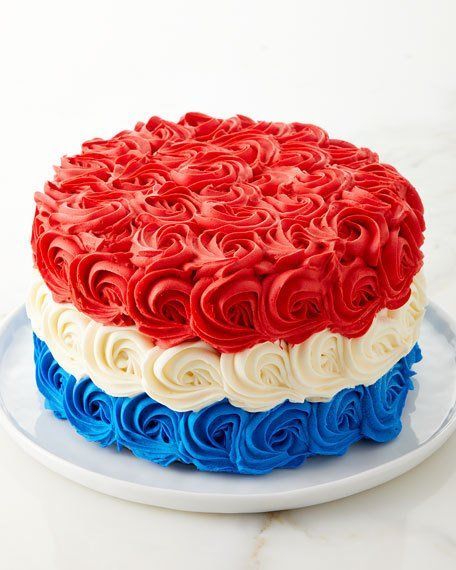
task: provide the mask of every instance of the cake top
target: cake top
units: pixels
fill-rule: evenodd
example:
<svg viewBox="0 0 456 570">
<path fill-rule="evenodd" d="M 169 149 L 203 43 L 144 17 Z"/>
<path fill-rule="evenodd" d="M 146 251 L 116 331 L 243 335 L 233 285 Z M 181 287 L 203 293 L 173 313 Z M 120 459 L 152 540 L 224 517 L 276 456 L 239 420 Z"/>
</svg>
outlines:
<svg viewBox="0 0 456 570">
<path fill-rule="evenodd" d="M 63 158 L 53 180 L 46 183 L 43 193 L 37 193 L 32 239 L 35 263 L 57 302 L 70 302 L 93 319 L 114 326 L 135 326 L 163 348 L 200 338 L 222 352 L 237 352 L 261 342 L 283 340 L 292 344 L 301 343 L 314 333 L 327 328 L 350 338 L 364 334 L 381 308 L 398 308 L 408 300 L 412 280 L 422 266 L 423 208 L 416 190 L 393 167 L 379 163 L 376 153 L 330 137 L 321 129 L 309 124 L 257 122 L 241 115 L 224 120 L 189 112 L 177 124 L 155 117 L 107 140 L 94 139 L 83 144 L 80 154 Z"/>
</svg>

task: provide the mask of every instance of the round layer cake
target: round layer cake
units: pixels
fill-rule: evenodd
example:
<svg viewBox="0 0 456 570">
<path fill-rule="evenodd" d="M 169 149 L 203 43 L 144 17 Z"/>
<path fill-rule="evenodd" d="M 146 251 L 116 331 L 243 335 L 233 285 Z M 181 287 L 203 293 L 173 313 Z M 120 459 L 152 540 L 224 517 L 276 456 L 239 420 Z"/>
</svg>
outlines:
<svg viewBox="0 0 456 570">
<path fill-rule="evenodd" d="M 422 358 L 417 343 L 426 302 L 422 273 L 423 207 L 415 188 L 391 166 L 382 164 L 371 150 L 330 138 L 324 130 L 310 124 L 257 122 L 241 115 L 224 120 L 189 112 L 177 124 L 155 117 L 107 140 L 94 139 L 84 143 L 80 154 L 64 158 L 42 193 L 37 193 L 32 242 L 36 271 L 26 306 L 33 327 L 37 386 L 45 398 L 45 404 L 58 418 L 67 419 L 81 435 L 104 446 L 112 444 L 159 464 L 186 463 L 203 470 L 258 474 L 280 467 L 296 467 L 313 455 L 340 455 L 361 438 L 383 443 L 399 435 L 406 396 L 412 387 L 413 364 Z"/>
</svg>

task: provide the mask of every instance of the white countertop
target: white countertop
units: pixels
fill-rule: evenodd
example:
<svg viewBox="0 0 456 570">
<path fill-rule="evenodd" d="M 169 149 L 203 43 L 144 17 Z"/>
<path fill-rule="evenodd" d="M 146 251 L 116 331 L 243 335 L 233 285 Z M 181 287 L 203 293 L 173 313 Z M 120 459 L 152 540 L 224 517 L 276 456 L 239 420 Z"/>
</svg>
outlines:
<svg viewBox="0 0 456 570">
<path fill-rule="evenodd" d="M 31 263 L 27 242 L 33 209 L 32 194 L 50 174 L 49 166 L 64 152 L 75 152 L 79 141 L 99 134 L 106 136 L 154 113 L 175 119 L 187 110 L 200 110 L 223 116 L 238 112 L 262 118 L 316 122 L 333 134 L 376 150 L 384 161 L 392 163 L 419 189 L 424 201 L 428 228 L 425 249 L 430 298 L 456 317 L 456 96 L 454 2 L 383 2 L 375 6 L 355 1 L 331 3 L 332 9 L 285 0 L 279 3 L 234 1 L 231 6 L 197 1 L 153 8 L 153 3 L 87 3 L 72 7 L 50 2 L 30 3 L 26 10 L 17 3 L 8 7 L 0 23 L 0 49 L 8 58 L 2 72 L 10 89 L 3 91 L 0 109 L 2 173 L 2 197 L 7 196 L 0 226 L 3 276 L 0 285 L 0 313 L 6 313 L 24 299 Z M 256 515 L 210 515 L 175 512 L 129 503 L 93 492 L 51 473 L 23 453 L 0 430 L 0 568 L 7 570 L 132 569 L 136 567 L 173 568 L 262 569 L 299 567 L 349 569 L 454 569 L 456 565 L 456 436 L 416 469 L 374 490 L 328 504 L 295 511 Z"/>
</svg>

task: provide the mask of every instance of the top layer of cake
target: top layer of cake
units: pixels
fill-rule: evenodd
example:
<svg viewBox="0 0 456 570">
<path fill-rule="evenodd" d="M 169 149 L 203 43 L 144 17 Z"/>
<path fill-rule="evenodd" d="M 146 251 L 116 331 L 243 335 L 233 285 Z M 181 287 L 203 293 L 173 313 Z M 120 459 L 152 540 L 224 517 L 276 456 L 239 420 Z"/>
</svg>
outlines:
<svg viewBox="0 0 456 570">
<path fill-rule="evenodd" d="M 200 338 L 222 352 L 236 352 L 265 341 L 281 339 L 293 344 L 302 342 L 314 333 L 327 328 L 350 338 L 367 332 L 376 314 L 383 308 L 397 309 L 408 300 L 412 280 L 422 266 L 423 206 L 414 188 L 393 167 L 379 163 L 376 153 L 330 137 L 321 129 L 312 125 L 256 122 L 241 115 L 224 121 L 192 112 L 175 124 L 156 117 L 108 140 L 94 139 L 83 144 L 81 154 L 63 158 L 54 178 L 36 197 L 37 204 L 32 239 L 35 263 L 57 302 L 70 302 L 94 320 L 117 326 L 135 325 L 162 348 Z"/>
</svg>

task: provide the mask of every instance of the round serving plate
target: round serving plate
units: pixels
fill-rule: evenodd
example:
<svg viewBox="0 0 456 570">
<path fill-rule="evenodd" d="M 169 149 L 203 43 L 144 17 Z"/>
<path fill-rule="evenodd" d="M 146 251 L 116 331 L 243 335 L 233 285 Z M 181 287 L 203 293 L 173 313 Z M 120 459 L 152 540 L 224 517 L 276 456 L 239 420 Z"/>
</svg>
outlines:
<svg viewBox="0 0 456 570">
<path fill-rule="evenodd" d="M 357 443 L 342 457 L 323 457 L 310 459 L 297 469 L 276 471 L 264 476 L 252 476 L 198 472 L 193 468 L 182 465 L 165 468 L 136 458 L 126 451 L 118 452 L 112 448 L 102 448 L 81 438 L 67 422 L 58 419 L 43 407 L 43 399 L 35 387 L 32 332 L 23 306 L 6 318 L 0 329 L 0 422 L 15 441 L 30 455 L 52 470 L 74 481 L 100 492 L 128 500 L 180 510 L 226 513 L 261 512 L 297 508 L 342 498 L 376 486 L 402 474 L 423 461 L 442 445 L 456 428 L 456 324 L 432 303 L 428 308 L 423 325 L 420 343 L 424 360 L 416 366 L 415 390 L 409 393 L 403 416 L 403 430 L 399 437 L 390 443 L 380 445 L 366 442 Z"/>
</svg>

